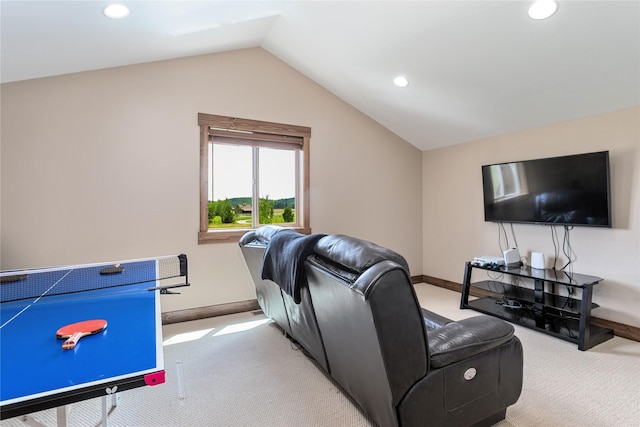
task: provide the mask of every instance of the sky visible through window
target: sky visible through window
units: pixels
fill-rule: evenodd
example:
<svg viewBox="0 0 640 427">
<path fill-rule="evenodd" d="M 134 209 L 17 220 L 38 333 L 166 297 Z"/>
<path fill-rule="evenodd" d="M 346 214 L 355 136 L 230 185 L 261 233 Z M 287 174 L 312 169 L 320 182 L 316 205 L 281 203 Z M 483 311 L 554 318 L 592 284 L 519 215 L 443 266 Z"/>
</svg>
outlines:
<svg viewBox="0 0 640 427">
<path fill-rule="evenodd" d="M 209 199 L 214 201 L 241 197 L 252 197 L 252 148 L 248 146 L 239 146 L 219 144 L 213 144 L 213 150 L 209 150 L 209 166 L 213 168 L 213 180 L 209 180 Z M 259 179 L 260 191 L 260 197 L 268 196 L 272 200 L 295 197 L 295 151 L 264 148 L 260 148 L 260 175 Z"/>
</svg>

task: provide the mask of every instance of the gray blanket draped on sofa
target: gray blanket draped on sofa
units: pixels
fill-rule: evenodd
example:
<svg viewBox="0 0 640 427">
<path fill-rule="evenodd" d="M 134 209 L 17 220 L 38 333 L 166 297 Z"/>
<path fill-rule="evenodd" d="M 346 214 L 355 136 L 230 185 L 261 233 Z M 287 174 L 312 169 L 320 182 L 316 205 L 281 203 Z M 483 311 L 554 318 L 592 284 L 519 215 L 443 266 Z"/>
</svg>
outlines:
<svg viewBox="0 0 640 427">
<path fill-rule="evenodd" d="M 292 297 L 296 305 L 301 303 L 300 287 L 306 285 L 305 269 L 302 265 L 308 256 L 312 254 L 314 246 L 319 239 L 325 236 L 324 234 L 303 235 L 291 230 L 284 230 L 274 234 L 265 251 L 262 266 L 262 279 L 267 280 L 271 280 L 280 286 L 282 290 Z"/>
</svg>

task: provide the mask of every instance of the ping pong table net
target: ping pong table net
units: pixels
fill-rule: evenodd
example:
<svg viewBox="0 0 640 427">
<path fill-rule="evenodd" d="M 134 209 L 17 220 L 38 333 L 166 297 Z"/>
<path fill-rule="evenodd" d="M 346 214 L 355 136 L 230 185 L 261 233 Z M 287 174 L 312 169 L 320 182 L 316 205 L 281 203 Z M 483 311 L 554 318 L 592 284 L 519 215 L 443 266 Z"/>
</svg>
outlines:
<svg viewBox="0 0 640 427">
<path fill-rule="evenodd" d="M 187 259 L 185 254 L 175 255 L 126 261 L 47 268 L 0 272 L 0 303 L 13 301 L 58 295 L 84 292 L 115 287 L 123 287 L 148 283 L 150 287 L 142 288 L 149 290 L 159 290 L 163 293 L 172 293 L 168 289 L 185 286 L 189 286 Z M 162 286 L 158 285 L 161 280 L 184 277 L 184 283 Z"/>
</svg>

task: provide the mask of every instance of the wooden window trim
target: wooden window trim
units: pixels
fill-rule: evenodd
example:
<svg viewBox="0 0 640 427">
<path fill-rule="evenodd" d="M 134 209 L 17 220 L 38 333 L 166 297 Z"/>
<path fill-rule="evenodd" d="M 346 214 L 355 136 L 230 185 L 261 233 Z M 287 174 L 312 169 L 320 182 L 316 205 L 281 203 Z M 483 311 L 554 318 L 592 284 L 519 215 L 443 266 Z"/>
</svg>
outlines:
<svg viewBox="0 0 640 427">
<path fill-rule="evenodd" d="M 271 141 L 275 144 L 301 144 L 302 160 L 301 194 L 302 198 L 301 204 L 302 212 L 300 226 L 292 228 L 304 234 L 310 234 L 310 152 L 309 147 L 310 143 L 311 129 L 307 127 L 246 119 L 199 113 L 198 118 L 198 124 L 200 128 L 200 229 L 198 235 L 198 244 L 238 242 L 245 233 L 254 228 L 227 230 L 209 230 L 208 215 L 208 186 L 209 182 L 208 163 L 208 155 L 210 135 L 215 135 L 226 138 L 250 139 L 254 138 Z"/>
</svg>

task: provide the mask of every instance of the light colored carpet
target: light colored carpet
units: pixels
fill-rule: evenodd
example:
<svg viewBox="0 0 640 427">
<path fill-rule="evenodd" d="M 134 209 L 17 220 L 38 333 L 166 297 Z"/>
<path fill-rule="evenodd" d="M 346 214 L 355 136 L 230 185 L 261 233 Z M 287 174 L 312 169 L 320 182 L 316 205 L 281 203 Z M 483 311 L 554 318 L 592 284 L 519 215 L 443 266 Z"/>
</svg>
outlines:
<svg viewBox="0 0 640 427">
<path fill-rule="evenodd" d="M 373 425 L 331 379 L 322 374 L 312 361 L 286 339 L 278 328 L 261 314 L 244 313 L 164 326 L 166 383 L 155 387 L 145 387 L 120 393 L 119 405 L 109 413 L 109 426 L 254 426 L 363 427 Z M 617 337 L 585 352 L 578 351 L 576 345 L 530 330 L 516 326 L 516 332 L 524 347 L 524 386 L 519 402 L 508 408 L 506 419 L 495 426 L 500 427 L 520 426 L 635 427 L 640 425 L 640 343 Z M 416 289 L 422 306 L 454 320 L 481 314 L 472 311 L 458 309 L 461 294 L 425 284 L 417 284 Z M 70 405 L 68 426 L 98 426 L 101 421 L 101 403 L 99 398 Z M 55 409 L 32 413 L 32 419 L 49 426 L 55 426 Z M 1 427 L 27 426 L 19 417 L 0 422 Z"/>
</svg>

